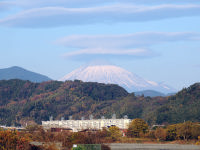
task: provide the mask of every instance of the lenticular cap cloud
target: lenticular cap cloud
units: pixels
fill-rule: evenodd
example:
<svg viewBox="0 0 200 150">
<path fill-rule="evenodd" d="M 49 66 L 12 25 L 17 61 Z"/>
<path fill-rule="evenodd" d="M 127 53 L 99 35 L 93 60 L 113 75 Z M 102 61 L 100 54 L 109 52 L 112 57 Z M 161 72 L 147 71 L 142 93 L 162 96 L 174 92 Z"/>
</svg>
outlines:
<svg viewBox="0 0 200 150">
<path fill-rule="evenodd" d="M 112 50 L 114 49 L 108 49 L 97 48 L 93 49 L 84 49 L 72 52 L 71 52 L 64 54 L 65 57 L 69 57 L 78 55 L 89 54 L 94 55 L 92 54 L 96 55 L 94 54 L 103 55 L 126 55 L 139 56 L 143 56 L 149 53 L 150 52 L 146 49 L 134 49 L 124 50 L 116 49 Z"/>
<path fill-rule="evenodd" d="M 185 41 L 192 41 L 199 40 L 200 36 L 200 34 L 199 33 L 189 32 L 140 32 L 138 33 L 127 34 L 117 35 L 73 35 L 62 38 L 55 41 L 56 44 L 62 45 L 67 47 L 78 48 L 105 48 L 126 48 L 141 47 L 145 47 L 150 46 L 154 44 L 158 44 L 166 42 Z"/>
<path fill-rule="evenodd" d="M 106 58 L 104 57 L 113 58 L 127 59 L 138 58 L 150 58 L 161 55 L 151 50 L 151 46 L 153 45 L 170 42 L 187 41 L 195 41 L 200 40 L 200 35 L 199 33 L 187 32 L 142 32 L 140 33 L 127 34 L 119 35 L 75 35 L 69 36 L 59 39 L 55 42 L 56 44 L 65 46 L 68 50 L 68 52 L 63 55 L 65 58 L 69 59 L 73 59 L 80 60 L 78 59 L 102 58 Z"/>
<path fill-rule="evenodd" d="M 106 58 L 113 59 L 125 59 L 142 58 L 149 58 L 157 56 L 158 54 L 148 49 L 119 49 L 101 48 L 91 48 L 86 49 L 83 49 L 75 51 L 68 52 L 63 55 L 64 58 L 69 59 L 81 61 L 87 60 L 100 59 L 104 58 L 105 60 Z"/>
<path fill-rule="evenodd" d="M 110 5 L 108 6 L 104 6 L 85 8 L 75 8 L 53 7 L 36 8 L 32 9 L 23 11 L 19 13 L 3 19 L 0 19 L 0 26 L 26 27 L 30 28 L 53 27 L 66 26 L 75 25 L 81 25 L 88 24 L 103 23 L 108 24 L 112 23 L 129 22 L 140 22 L 158 20 L 170 18 L 182 17 L 193 16 L 200 16 L 200 5 L 167 5 L 149 6 L 127 5 Z"/>
</svg>

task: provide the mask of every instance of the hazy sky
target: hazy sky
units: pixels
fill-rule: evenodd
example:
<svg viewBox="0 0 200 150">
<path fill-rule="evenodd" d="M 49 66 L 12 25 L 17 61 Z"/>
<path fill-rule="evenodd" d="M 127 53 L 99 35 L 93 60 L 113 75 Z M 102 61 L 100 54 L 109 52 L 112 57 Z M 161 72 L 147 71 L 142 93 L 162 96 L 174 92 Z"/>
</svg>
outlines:
<svg viewBox="0 0 200 150">
<path fill-rule="evenodd" d="M 158 82 L 163 82 L 179 90 L 192 84 L 200 81 L 200 0 L 100 0 L 0 0 L 0 68 L 6 68 L 12 66 L 19 66 L 32 71 L 46 75 L 53 79 L 58 79 L 80 66 L 95 59 L 105 59 L 117 65 L 146 79 Z"/>
</svg>

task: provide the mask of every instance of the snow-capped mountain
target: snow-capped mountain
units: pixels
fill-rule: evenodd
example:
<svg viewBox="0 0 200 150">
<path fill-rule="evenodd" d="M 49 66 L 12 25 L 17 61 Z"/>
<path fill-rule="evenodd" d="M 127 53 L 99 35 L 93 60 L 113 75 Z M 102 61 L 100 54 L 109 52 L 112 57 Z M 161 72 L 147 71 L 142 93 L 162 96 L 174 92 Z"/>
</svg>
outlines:
<svg viewBox="0 0 200 150">
<path fill-rule="evenodd" d="M 71 80 L 75 80 L 75 79 L 84 81 L 85 82 L 97 82 L 102 83 L 117 84 L 125 88 L 128 92 L 132 92 L 146 90 L 154 90 L 166 93 L 174 92 L 174 89 L 173 89 L 168 86 L 163 84 L 159 84 L 153 81 L 146 80 L 124 69 L 114 65 L 109 65 L 103 64 L 105 65 L 90 65 L 82 67 L 79 68 L 73 71 L 62 78 L 61 77 L 60 81 Z"/>
</svg>

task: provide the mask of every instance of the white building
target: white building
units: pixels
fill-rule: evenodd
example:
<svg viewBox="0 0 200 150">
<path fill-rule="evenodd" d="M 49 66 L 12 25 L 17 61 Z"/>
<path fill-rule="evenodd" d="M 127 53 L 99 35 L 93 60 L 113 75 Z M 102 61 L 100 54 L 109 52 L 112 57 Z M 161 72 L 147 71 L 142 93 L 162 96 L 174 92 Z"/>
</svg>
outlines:
<svg viewBox="0 0 200 150">
<path fill-rule="evenodd" d="M 58 120 L 42 121 L 42 125 L 45 129 L 58 128 L 69 128 L 73 130 L 73 132 L 82 131 L 80 130 L 89 129 L 97 129 L 97 130 L 101 129 L 105 127 L 116 126 L 120 128 L 121 129 L 127 129 L 129 124 L 131 120 L 126 118 L 122 119 L 100 119 L 82 120 Z"/>
</svg>

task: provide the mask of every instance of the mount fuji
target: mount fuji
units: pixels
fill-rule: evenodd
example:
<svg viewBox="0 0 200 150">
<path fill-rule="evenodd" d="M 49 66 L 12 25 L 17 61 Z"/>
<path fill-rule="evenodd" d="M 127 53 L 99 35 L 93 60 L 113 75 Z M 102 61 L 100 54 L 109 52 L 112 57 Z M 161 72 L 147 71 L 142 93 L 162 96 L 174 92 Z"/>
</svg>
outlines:
<svg viewBox="0 0 200 150">
<path fill-rule="evenodd" d="M 161 92 L 167 94 L 167 93 L 171 93 L 175 91 L 174 89 L 164 84 L 160 84 L 153 81 L 147 80 L 140 77 L 120 67 L 114 65 L 102 64 L 93 64 L 91 65 L 83 66 L 73 71 L 62 78 L 61 77 L 60 81 L 71 80 L 81 80 L 85 82 L 96 82 L 110 84 L 117 84 L 122 87 L 126 89 L 129 92 L 133 92 L 147 90 L 153 90 Z"/>
</svg>

